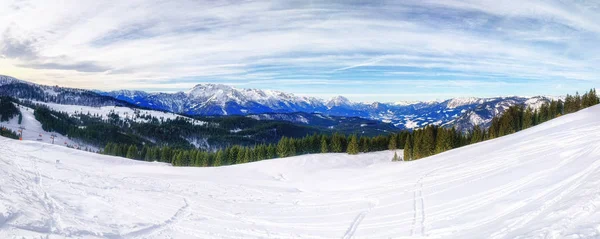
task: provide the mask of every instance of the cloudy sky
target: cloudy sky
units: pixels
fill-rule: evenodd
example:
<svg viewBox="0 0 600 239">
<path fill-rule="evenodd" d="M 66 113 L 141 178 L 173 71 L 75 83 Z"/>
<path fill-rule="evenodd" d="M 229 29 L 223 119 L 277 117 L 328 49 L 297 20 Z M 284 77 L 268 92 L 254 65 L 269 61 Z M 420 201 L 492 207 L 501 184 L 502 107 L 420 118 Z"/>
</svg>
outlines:
<svg viewBox="0 0 600 239">
<path fill-rule="evenodd" d="M 600 1 L 575 0 L 569 1 L 473 0 L 457 1 L 453 0 L 353 1 L 275 1 L 117 0 L 90 1 L 0 0 L 0 73 L 37 83 L 106 90 L 115 89 L 138 89 L 150 91 L 184 91 L 199 83 L 223 83 L 245 88 L 273 89 L 325 98 L 335 95 L 344 95 L 351 99 L 363 101 L 389 101 L 442 99 L 460 96 L 536 95 L 556 95 L 589 89 L 600 85 Z"/>
</svg>

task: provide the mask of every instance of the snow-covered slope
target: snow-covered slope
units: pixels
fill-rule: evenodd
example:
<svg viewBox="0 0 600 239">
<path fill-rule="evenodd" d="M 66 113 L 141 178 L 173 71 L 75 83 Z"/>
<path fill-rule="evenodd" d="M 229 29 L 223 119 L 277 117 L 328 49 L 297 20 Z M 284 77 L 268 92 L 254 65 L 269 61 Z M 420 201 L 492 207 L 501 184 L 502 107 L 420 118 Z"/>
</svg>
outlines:
<svg viewBox="0 0 600 239">
<path fill-rule="evenodd" d="M 344 154 L 309 155 L 217 168 L 177 168 L 162 164 L 141 162 L 77 151 L 42 143 L 0 139 L 0 238 L 43 237 L 50 234 L 59 237 L 108 238 L 390 238 L 413 237 L 450 238 L 600 238 L 600 232 L 600 123 L 600 105 L 544 123 L 512 135 L 476 144 L 412 162 L 390 162 L 393 152 L 381 152 L 351 156 Z"/>
<path fill-rule="evenodd" d="M 105 106 L 109 105 L 128 106 L 132 106 L 130 103 L 118 100 L 112 97 L 101 95 L 99 93 L 89 90 L 54 86 L 42 85 L 20 80 L 9 76 L 0 75 L 0 95 L 5 96 L 9 96 L 13 98 L 50 102 L 64 104 L 73 104 L 91 106 Z"/>
<path fill-rule="evenodd" d="M 17 79 L 13 77 L 2 75 L 0 75 L 0 86 L 3 85 L 11 84 L 16 83 L 25 83 L 27 82 L 23 81 Z"/>
<path fill-rule="evenodd" d="M 172 113 L 151 110 L 135 109 L 127 107 L 115 106 L 101 106 L 97 107 L 73 105 L 68 105 L 35 101 L 32 103 L 44 105 L 53 110 L 66 113 L 70 115 L 79 114 L 87 114 L 99 116 L 106 120 L 110 114 L 117 114 L 120 118 L 132 120 L 136 122 L 146 122 L 150 120 L 139 116 L 147 115 L 162 120 L 166 120 L 168 119 L 173 120 L 177 118 L 183 118 L 188 120 L 197 125 L 205 125 L 206 122 L 198 120 Z"/>
<path fill-rule="evenodd" d="M 58 133 L 45 131 L 42 127 L 41 123 L 35 119 L 34 110 L 24 106 L 17 105 L 22 115 L 22 120 L 20 125 L 17 116 L 14 117 L 7 122 L 0 122 L 0 126 L 10 129 L 11 131 L 18 132 L 22 126 L 23 129 L 22 136 L 22 140 L 29 141 L 36 141 L 48 143 L 52 143 L 63 146 L 92 151 L 98 151 L 96 147 L 74 140 L 72 140 L 65 136 Z M 50 136 L 55 135 L 54 139 Z"/>
</svg>

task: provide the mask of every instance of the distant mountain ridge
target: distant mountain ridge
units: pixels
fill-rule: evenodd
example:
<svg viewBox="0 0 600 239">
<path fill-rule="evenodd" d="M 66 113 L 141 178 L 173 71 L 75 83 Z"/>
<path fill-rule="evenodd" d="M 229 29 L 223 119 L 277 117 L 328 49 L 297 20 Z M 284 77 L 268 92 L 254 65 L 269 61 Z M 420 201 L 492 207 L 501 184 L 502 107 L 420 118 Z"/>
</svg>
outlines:
<svg viewBox="0 0 600 239">
<path fill-rule="evenodd" d="M 137 107 L 126 101 L 123 101 L 88 90 L 55 86 L 42 85 L 20 80 L 9 76 L 0 75 L 0 95 L 4 95 L 20 99 L 36 100 L 46 102 L 50 102 L 62 104 L 66 104 L 90 106 L 116 106 Z"/>
<path fill-rule="evenodd" d="M 537 108 L 543 103 L 551 101 L 550 97 L 538 96 L 529 98 L 516 96 L 506 97 L 482 98 L 471 97 L 450 99 L 442 101 L 386 103 L 379 102 L 369 103 L 353 102 L 342 96 L 338 96 L 325 100 L 313 97 L 297 96 L 293 94 L 278 91 L 253 89 L 241 89 L 229 86 L 216 84 L 198 84 L 188 92 L 168 93 L 148 93 L 140 91 L 114 91 L 100 93 L 134 104 L 167 111 L 191 115 L 250 115 L 257 119 L 265 119 L 277 118 L 294 122 L 298 120 L 299 115 L 286 117 L 276 114 L 287 114 L 299 112 L 308 113 L 315 113 L 326 116 L 337 116 L 358 117 L 390 123 L 401 129 L 410 129 L 422 127 L 431 124 L 449 126 L 455 126 L 463 131 L 478 124 L 486 127 L 494 116 L 501 114 L 504 110 L 513 105 L 519 104 Z"/>
<path fill-rule="evenodd" d="M 40 85 L 23 81 L 7 76 L 0 76 L 0 93 L 18 98 L 32 99 L 63 104 L 77 104 L 90 106 L 105 105 L 127 105 L 188 115 L 217 116 L 232 115 L 290 114 L 299 112 L 308 113 L 315 113 L 325 116 L 334 116 L 357 117 L 389 123 L 400 129 L 412 129 L 432 125 L 454 126 L 462 130 L 466 130 L 478 124 L 486 127 L 494 116 L 501 114 L 510 106 L 519 104 L 536 108 L 553 99 L 545 96 L 527 97 L 512 96 L 508 97 L 480 98 L 475 97 L 450 99 L 442 101 L 383 103 L 379 102 L 369 103 L 353 102 L 342 96 L 338 96 L 325 100 L 313 97 L 301 96 L 279 91 L 254 89 L 243 89 L 221 84 L 198 84 L 187 92 L 167 93 L 151 93 L 133 90 L 119 90 L 107 92 L 76 89 L 61 87 Z M 282 120 L 299 118 L 278 116 Z M 266 120 L 271 117 L 262 116 L 254 118 Z"/>
</svg>

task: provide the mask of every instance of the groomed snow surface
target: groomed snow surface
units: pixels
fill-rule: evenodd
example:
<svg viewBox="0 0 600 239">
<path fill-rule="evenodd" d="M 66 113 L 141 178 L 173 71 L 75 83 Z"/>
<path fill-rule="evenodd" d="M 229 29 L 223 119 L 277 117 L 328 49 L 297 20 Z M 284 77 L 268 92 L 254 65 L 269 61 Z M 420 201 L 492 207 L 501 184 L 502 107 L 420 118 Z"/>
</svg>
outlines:
<svg viewBox="0 0 600 239">
<path fill-rule="evenodd" d="M 147 163 L 89 153 L 43 143 L 0 139 L 0 238 L 61 238 L 65 237 L 98 238 L 391 238 L 414 237 L 449 238 L 600 238 L 600 129 L 600 107 L 596 106 L 512 135 L 469 146 L 412 162 L 390 162 L 393 153 L 389 151 L 351 156 L 344 154 L 309 155 L 217 168 L 180 168 L 158 163 Z"/>
</svg>

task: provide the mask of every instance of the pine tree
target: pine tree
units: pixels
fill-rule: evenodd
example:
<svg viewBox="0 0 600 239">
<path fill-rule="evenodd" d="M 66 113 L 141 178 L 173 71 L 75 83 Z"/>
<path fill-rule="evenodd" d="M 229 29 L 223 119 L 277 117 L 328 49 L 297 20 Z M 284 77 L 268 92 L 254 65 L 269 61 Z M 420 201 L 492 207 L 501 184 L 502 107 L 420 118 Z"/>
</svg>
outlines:
<svg viewBox="0 0 600 239">
<path fill-rule="evenodd" d="M 423 129 L 419 130 L 415 132 L 413 159 L 418 159 L 429 156 L 434 154 L 435 150 L 435 142 L 436 128 L 432 126 L 428 126 Z"/>
<path fill-rule="evenodd" d="M 215 154 L 213 153 L 206 153 L 206 166 L 210 166 L 214 164 L 214 162 Z"/>
<path fill-rule="evenodd" d="M 183 166 L 189 166 L 190 164 L 190 152 L 188 151 L 183 151 L 181 160 L 180 165 Z"/>
<path fill-rule="evenodd" d="M 315 132 L 311 138 L 311 153 L 316 153 L 320 152 L 321 148 L 321 141 L 319 135 L 318 136 Z"/>
<path fill-rule="evenodd" d="M 230 151 L 228 161 L 231 164 L 236 164 L 239 152 L 239 146 L 235 145 L 230 148 Z"/>
<path fill-rule="evenodd" d="M 327 140 L 325 136 L 322 136 L 321 139 L 321 153 L 327 153 L 329 152 Z"/>
<path fill-rule="evenodd" d="M 297 154 L 296 140 L 292 138 L 289 138 L 287 142 L 287 157 L 296 156 Z"/>
<path fill-rule="evenodd" d="M 245 147 L 241 148 L 239 148 L 238 153 L 236 160 L 236 164 L 246 163 L 244 161 L 244 159 L 245 154 L 246 150 Z"/>
<path fill-rule="evenodd" d="M 564 113 L 566 114 L 574 112 L 574 99 L 572 95 L 567 94 L 565 98 L 564 107 Z"/>
<path fill-rule="evenodd" d="M 391 150 L 396 150 L 398 148 L 397 145 L 398 141 L 397 137 L 398 138 L 396 134 L 391 134 L 390 137 L 388 145 L 388 149 Z"/>
<path fill-rule="evenodd" d="M 455 142 L 456 138 L 456 134 L 457 134 L 454 128 L 450 129 L 439 128 L 437 131 L 436 141 L 436 145 L 434 153 L 436 154 L 444 152 L 448 150 L 450 150 L 454 147 L 458 147 L 463 144 L 462 143 L 461 144 L 459 139 L 458 142 Z"/>
<path fill-rule="evenodd" d="M 562 100 L 558 100 L 557 103 L 557 110 L 556 110 L 558 114 L 556 115 L 559 116 L 564 115 L 564 102 Z"/>
<path fill-rule="evenodd" d="M 335 153 L 339 153 L 343 152 L 342 140 L 342 136 L 341 136 L 336 133 L 332 136 L 331 145 L 331 151 Z"/>
<path fill-rule="evenodd" d="M 243 160 L 242 158 L 242 163 L 247 163 L 251 161 L 251 152 L 250 148 L 246 147 L 244 151 Z"/>
<path fill-rule="evenodd" d="M 397 153 L 398 152 L 394 152 L 394 155 L 392 161 L 399 161 L 399 159 Z"/>
<path fill-rule="evenodd" d="M 509 134 L 514 133 L 514 127 L 513 129 L 514 119 L 508 110 L 500 117 L 500 121 L 499 136 L 504 136 Z M 549 114 L 548 113 L 547 111 L 547 117 Z"/>
<path fill-rule="evenodd" d="M 180 151 L 175 154 L 174 153 L 174 157 L 172 163 L 173 166 L 182 166 L 183 157 L 183 153 Z"/>
<path fill-rule="evenodd" d="M 498 137 L 499 123 L 499 118 L 497 117 L 493 117 L 490 126 L 488 129 L 487 134 L 487 139 L 493 139 L 497 137 Z"/>
<path fill-rule="evenodd" d="M 204 167 L 208 166 L 206 158 L 207 157 L 207 153 L 203 152 L 198 152 L 200 153 L 196 154 L 195 165 L 200 167 Z"/>
<path fill-rule="evenodd" d="M 277 148 L 277 153 L 278 157 L 282 158 L 290 156 L 289 155 L 289 145 L 288 140 L 286 137 L 282 137 L 278 143 Z"/>
<path fill-rule="evenodd" d="M 413 160 L 413 147 L 411 134 L 408 134 L 405 141 L 404 150 L 404 155 L 403 159 L 404 161 L 408 161 Z"/>
<path fill-rule="evenodd" d="M 159 161 L 160 159 L 161 149 L 159 147 L 155 147 L 154 149 L 154 153 L 153 154 L 154 158 L 151 160 L 155 161 Z"/>
<path fill-rule="evenodd" d="M 145 160 L 149 150 L 148 146 L 144 145 L 142 148 L 138 157 L 141 160 Z"/>
<path fill-rule="evenodd" d="M 359 149 L 358 140 L 356 135 L 352 135 L 348 144 L 347 149 L 347 153 L 353 155 L 355 155 L 359 153 Z"/>
<path fill-rule="evenodd" d="M 581 98 L 578 92 L 576 92 L 576 95 L 574 97 L 574 107 L 573 112 L 579 111 L 581 108 Z"/>
<path fill-rule="evenodd" d="M 144 155 L 144 160 L 147 161 L 152 161 L 156 158 L 155 154 L 155 150 L 154 147 L 149 147 L 147 152 L 145 156 Z"/>
<path fill-rule="evenodd" d="M 221 166 L 224 156 L 223 151 L 219 149 L 217 152 L 212 166 L 219 167 L 217 166 Z"/>
<path fill-rule="evenodd" d="M 398 138 L 398 141 L 397 146 L 402 149 L 404 147 L 407 135 L 410 133 L 406 131 L 401 131 L 403 132 L 400 132 L 397 138 Z"/>
<path fill-rule="evenodd" d="M 131 147 L 130 145 L 127 151 L 126 157 L 132 159 L 138 159 L 138 150 L 136 146 L 135 145 L 131 145 Z"/>
<path fill-rule="evenodd" d="M 445 151 L 444 144 L 447 138 L 448 138 L 446 134 L 445 130 L 439 129 L 437 132 L 435 149 L 434 152 L 436 154 L 440 153 Z"/>
<path fill-rule="evenodd" d="M 103 152 L 106 155 L 114 155 L 113 153 L 115 152 L 112 152 L 113 146 L 112 146 L 113 144 L 109 142 L 109 143 L 106 144 L 104 149 Z"/>
<path fill-rule="evenodd" d="M 267 149 L 265 145 L 261 144 L 256 149 L 256 160 L 258 161 L 266 159 L 267 155 Z"/>
<path fill-rule="evenodd" d="M 369 138 L 362 136 L 361 135 L 359 142 L 359 148 L 360 152 L 366 153 L 369 152 Z"/>
<path fill-rule="evenodd" d="M 225 147 L 225 149 L 223 151 L 223 157 L 221 163 L 221 165 L 230 165 L 234 163 L 232 162 L 230 162 L 229 159 L 230 151 L 230 147 Z"/>
<path fill-rule="evenodd" d="M 198 151 L 200 150 L 190 150 L 189 155 L 189 159 L 188 166 L 194 166 L 196 163 L 197 155 L 202 152 Z"/>
<path fill-rule="evenodd" d="M 549 109 L 549 119 L 552 119 L 558 116 L 559 112 L 558 111 L 558 102 L 553 100 L 550 102 Z"/>
<path fill-rule="evenodd" d="M 121 157 L 122 155 L 122 146 L 120 144 L 116 144 L 116 142 L 113 147 L 114 156 L 118 156 Z"/>
<path fill-rule="evenodd" d="M 272 159 L 277 157 L 276 148 L 274 145 L 270 144 L 269 145 L 267 148 L 267 159 Z"/>
<path fill-rule="evenodd" d="M 160 161 L 163 162 L 171 162 L 172 154 L 171 149 L 169 147 L 165 146 L 163 146 L 161 150 L 161 156 Z"/>
<path fill-rule="evenodd" d="M 483 133 L 479 125 L 475 125 L 471 131 L 470 137 L 471 136 L 469 144 L 470 143 L 475 143 L 483 141 Z"/>
<path fill-rule="evenodd" d="M 533 114 L 533 110 L 529 107 L 528 106 L 524 113 L 523 118 L 522 128 L 525 129 L 526 129 L 533 126 L 533 119 L 534 115 Z"/>
</svg>

